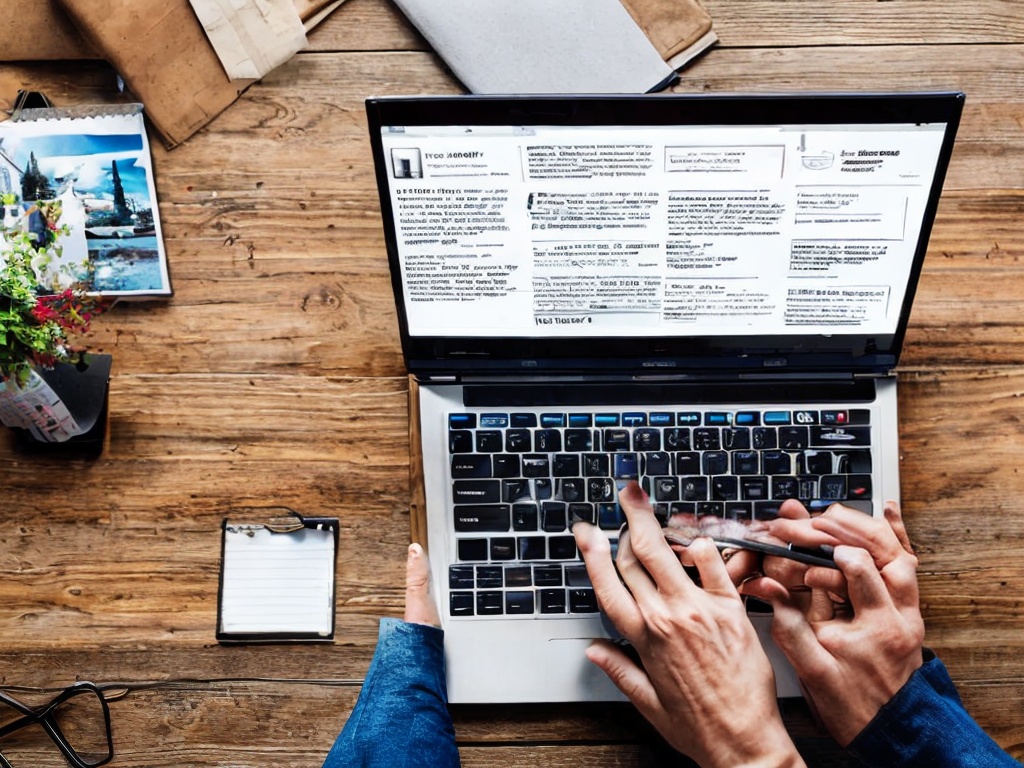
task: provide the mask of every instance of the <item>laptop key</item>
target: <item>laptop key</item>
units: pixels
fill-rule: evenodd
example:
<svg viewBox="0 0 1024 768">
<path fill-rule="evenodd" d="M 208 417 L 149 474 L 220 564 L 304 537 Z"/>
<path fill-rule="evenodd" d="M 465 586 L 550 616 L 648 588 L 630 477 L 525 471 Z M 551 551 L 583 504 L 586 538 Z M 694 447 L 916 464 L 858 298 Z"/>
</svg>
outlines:
<svg viewBox="0 0 1024 768">
<path fill-rule="evenodd" d="M 577 477 L 581 475 L 580 466 L 580 458 L 578 454 L 559 453 L 554 456 L 551 465 L 552 475 L 555 477 Z"/>
<path fill-rule="evenodd" d="M 558 429 L 542 429 L 536 431 L 534 435 L 534 448 L 536 452 L 552 453 L 562 450 L 561 433 Z"/>
<path fill-rule="evenodd" d="M 493 456 L 493 477 L 498 478 L 514 478 L 523 476 L 522 475 L 519 455 L 505 454 L 498 454 Z"/>
<path fill-rule="evenodd" d="M 605 429 L 603 433 L 602 449 L 608 452 L 626 451 L 630 450 L 631 444 L 630 434 L 629 430 L 623 429 Z"/>
<path fill-rule="evenodd" d="M 500 566 L 476 566 L 476 584 L 477 588 L 495 589 L 504 586 L 503 581 L 503 568 Z"/>
<path fill-rule="evenodd" d="M 511 523 L 510 508 L 508 504 L 474 504 L 470 505 L 455 505 L 454 510 L 454 524 L 456 532 L 499 532 L 508 531 Z"/>
<path fill-rule="evenodd" d="M 837 447 L 870 446 L 870 427 L 812 427 L 810 431 L 810 444 L 814 446 L 832 446 Z"/>
<path fill-rule="evenodd" d="M 512 510 L 512 528 L 516 531 L 537 531 L 539 517 L 537 504 L 533 503 L 522 503 L 513 505 Z"/>
<path fill-rule="evenodd" d="M 516 539 L 509 537 L 502 537 L 500 538 L 492 538 L 490 541 L 490 559 L 495 561 L 514 560 L 517 552 L 516 543 Z"/>
<path fill-rule="evenodd" d="M 549 551 L 549 558 L 553 560 L 576 560 L 578 555 L 574 537 L 570 536 L 554 536 L 548 539 Z"/>
<path fill-rule="evenodd" d="M 665 476 L 663 477 L 655 477 L 653 481 L 653 496 L 656 501 L 674 501 L 679 500 L 679 478 L 674 476 Z"/>
<path fill-rule="evenodd" d="M 510 429 L 505 434 L 505 450 L 510 453 L 523 453 L 531 450 L 532 438 L 530 430 L 525 429 Z"/>
<path fill-rule="evenodd" d="M 671 456 L 666 452 L 658 451 L 642 454 L 643 475 L 651 476 L 668 475 L 671 471 Z"/>
<path fill-rule="evenodd" d="M 541 536 L 534 536 L 530 537 L 520 537 L 517 542 L 518 546 L 518 550 L 519 560 L 526 561 L 544 560 L 547 559 L 547 554 L 546 539 Z"/>
<path fill-rule="evenodd" d="M 572 452 L 583 452 L 593 450 L 593 435 L 591 430 L 587 429 L 567 429 L 565 433 L 565 450 Z"/>
<path fill-rule="evenodd" d="M 760 427 L 752 429 L 752 448 L 759 450 L 764 450 L 777 448 L 778 444 L 778 439 L 777 432 L 774 428 L 766 427 Z"/>
<path fill-rule="evenodd" d="M 718 451 L 721 447 L 720 429 L 716 428 L 698 428 L 693 430 L 692 437 L 692 448 L 704 451 Z"/>
<path fill-rule="evenodd" d="M 682 451 L 690 449 L 690 433 L 689 429 L 683 428 L 664 429 L 663 444 L 666 449 L 670 451 Z"/>
<path fill-rule="evenodd" d="M 582 456 L 582 464 L 583 474 L 587 477 L 608 477 L 610 473 L 610 466 L 609 455 L 602 453 L 589 453 Z"/>
<path fill-rule="evenodd" d="M 585 479 L 576 477 L 578 478 L 562 478 L 555 481 L 555 496 L 566 502 L 586 501 L 586 490 Z"/>
<path fill-rule="evenodd" d="M 795 427 L 780 427 L 778 433 L 779 447 L 784 450 L 801 450 L 807 447 L 809 442 L 808 427 Z"/>
<path fill-rule="evenodd" d="M 547 532 L 564 532 L 567 528 L 567 517 L 566 504 L 562 502 L 544 502 L 542 505 L 542 529 Z"/>
<path fill-rule="evenodd" d="M 534 613 L 534 593 L 531 591 L 507 591 L 505 594 L 505 613 L 508 615 L 525 615 Z"/>
<path fill-rule="evenodd" d="M 519 478 L 512 480 L 502 480 L 502 500 L 506 503 L 513 503 L 521 501 L 528 501 L 531 499 L 530 490 L 530 484 L 529 480 Z"/>
<path fill-rule="evenodd" d="M 615 453 L 614 458 L 613 477 L 617 479 L 638 479 L 639 475 L 639 464 L 637 454 L 633 453 Z"/>
<path fill-rule="evenodd" d="M 596 503 L 612 501 L 615 497 L 615 486 L 614 481 L 610 478 L 589 478 L 587 482 L 587 501 Z"/>
<path fill-rule="evenodd" d="M 453 430 L 449 432 L 449 452 L 453 454 L 470 453 L 474 450 L 473 433 L 467 430 Z"/>
<path fill-rule="evenodd" d="M 708 475 L 721 475 L 729 472 L 729 458 L 728 453 L 721 451 L 706 451 L 702 457 L 702 470 L 701 474 Z"/>
<path fill-rule="evenodd" d="M 496 504 L 502 500 L 502 483 L 498 480 L 456 480 L 452 485 L 452 499 L 457 504 Z"/>
<path fill-rule="evenodd" d="M 603 503 L 597 505 L 598 511 L 598 521 L 599 527 L 603 530 L 619 530 L 625 521 L 624 514 L 617 503 Z"/>
<path fill-rule="evenodd" d="M 569 613 L 594 613 L 598 612 L 598 604 L 594 590 L 589 588 L 568 589 L 569 603 Z"/>
<path fill-rule="evenodd" d="M 476 478 L 487 478 L 492 477 L 492 465 L 491 456 L 487 454 L 458 454 L 451 457 L 451 475 L 453 479 Z"/>
<path fill-rule="evenodd" d="M 549 457 L 545 454 L 528 454 L 522 456 L 521 468 L 523 476 L 529 478 L 547 478 L 550 474 L 550 464 Z"/>
<path fill-rule="evenodd" d="M 592 584 L 585 566 L 567 566 L 565 568 L 565 582 L 567 587 L 585 587 L 592 588 Z"/>
<path fill-rule="evenodd" d="M 538 587 L 548 587 L 563 586 L 563 570 L 561 565 L 554 564 L 548 565 L 535 565 L 533 575 L 534 585 Z"/>
<path fill-rule="evenodd" d="M 505 586 L 509 588 L 524 587 L 532 587 L 532 570 L 530 566 L 513 566 L 505 568 Z"/>
<path fill-rule="evenodd" d="M 562 614 L 566 613 L 567 604 L 566 601 L 566 591 L 563 589 L 541 589 L 539 592 L 540 608 L 540 613 L 545 614 Z"/>
<path fill-rule="evenodd" d="M 478 616 L 495 615 L 501 615 L 503 612 L 503 593 L 499 591 L 485 591 L 476 593 L 476 612 Z"/>
<path fill-rule="evenodd" d="M 502 432 L 495 430 L 480 430 L 476 432 L 475 441 L 476 451 L 480 453 L 497 453 L 503 450 L 504 441 Z"/>
<path fill-rule="evenodd" d="M 449 588 L 453 590 L 458 589 L 472 589 L 475 585 L 474 565 L 451 565 L 449 568 Z"/>
<path fill-rule="evenodd" d="M 457 616 L 470 616 L 474 615 L 474 596 L 472 592 L 450 592 L 450 615 L 454 617 Z"/>
<path fill-rule="evenodd" d="M 577 522 L 585 522 L 593 525 L 597 524 L 596 512 L 594 504 L 583 502 L 578 502 L 568 504 L 569 529 L 571 530 L 573 524 Z"/>
<path fill-rule="evenodd" d="M 633 436 L 633 449 L 639 452 L 646 452 L 659 451 L 661 448 L 661 432 L 659 428 L 643 427 L 635 430 Z"/>
<path fill-rule="evenodd" d="M 711 496 L 713 500 L 724 501 L 730 501 L 739 499 L 737 478 L 733 476 L 719 476 L 712 479 L 711 486 Z"/>
<path fill-rule="evenodd" d="M 682 477 L 680 491 L 682 501 L 700 501 L 708 499 L 708 478 L 701 476 Z"/>
<path fill-rule="evenodd" d="M 872 481 L 870 475 L 849 475 L 847 480 L 848 484 L 847 499 L 872 499 Z"/>
<path fill-rule="evenodd" d="M 459 539 L 457 542 L 457 556 L 460 561 L 484 561 L 488 560 L 488 543 L 487 539 Z"/>
</svg>

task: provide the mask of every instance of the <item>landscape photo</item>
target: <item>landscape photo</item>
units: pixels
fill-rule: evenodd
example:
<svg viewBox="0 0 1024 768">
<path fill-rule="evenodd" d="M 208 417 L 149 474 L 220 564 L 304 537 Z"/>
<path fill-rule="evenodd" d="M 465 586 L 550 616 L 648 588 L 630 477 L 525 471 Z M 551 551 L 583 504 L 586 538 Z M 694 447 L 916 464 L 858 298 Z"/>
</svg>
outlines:
<svg viewBox="0 0 1024 768">
<path fill-rule="evenodd" d="M 60 223 L 68 225 L 72 234 L 62 239 L 64 264 L 73 265 L 89 291 L 103 296 L 120 297 L 170 294 L 170 288 L 153 181 L 150 154 L 141 114 L 0 123 L 0 193 L 16 193 L 24 210 L 31 210 L 33 202 L 60 200 L 62 212 Z"/>
</svg>

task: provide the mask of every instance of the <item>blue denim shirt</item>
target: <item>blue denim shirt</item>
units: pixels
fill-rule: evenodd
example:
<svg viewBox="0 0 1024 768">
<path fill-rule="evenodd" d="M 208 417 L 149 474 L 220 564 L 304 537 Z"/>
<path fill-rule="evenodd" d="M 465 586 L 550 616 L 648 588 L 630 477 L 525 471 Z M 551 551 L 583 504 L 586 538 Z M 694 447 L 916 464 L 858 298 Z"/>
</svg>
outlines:
<svg viewBox="0 0 1024 768">
<path fill-rule="evenodd" d="M 1000 768 L 1007 766 L 1020 768 L 1020 764 L 1003 751 L 974 721 L 965 709 L 944 665 L 932 652 L 925 649 L 925 662 L 849 746 L 849 750 L 866 765 L 875 768 Z"/>
</svg>

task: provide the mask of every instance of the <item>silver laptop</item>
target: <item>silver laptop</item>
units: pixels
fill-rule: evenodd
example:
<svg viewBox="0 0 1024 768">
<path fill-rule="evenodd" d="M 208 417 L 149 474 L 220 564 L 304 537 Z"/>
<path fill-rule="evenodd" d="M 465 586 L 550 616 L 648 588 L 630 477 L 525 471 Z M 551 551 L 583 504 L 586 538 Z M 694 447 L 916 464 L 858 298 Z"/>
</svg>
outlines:
<svg viewBox="0 0 1024 768">
<path fill-rule="evenodd" d="M 449 695 L 452 703 L 618 700 L 620 693 L 583 655 L 592 638 L 608 636 L 570 530 L 574 519 L 598 524 L 615 546 L 622 519 L 616 492 L 627 481 L 641 482 L 663 521 L 676 513 L 740 520 L 770 519 L 788 497 L 821 511 L 836 500 L 880 516 L 884 500 L 899 498 L 895 371 L 964 97 L 960 93 L 718 96 L 419 97 L 368 99 L 367 112 L 404 357 L 417 383 L 429 555 L 445 628 Z M 792 671 L 768 638 L 768 609 L 752 601 L 747 608 L 774 663 L 780 697 L 799 693 Z"/>
</svg>

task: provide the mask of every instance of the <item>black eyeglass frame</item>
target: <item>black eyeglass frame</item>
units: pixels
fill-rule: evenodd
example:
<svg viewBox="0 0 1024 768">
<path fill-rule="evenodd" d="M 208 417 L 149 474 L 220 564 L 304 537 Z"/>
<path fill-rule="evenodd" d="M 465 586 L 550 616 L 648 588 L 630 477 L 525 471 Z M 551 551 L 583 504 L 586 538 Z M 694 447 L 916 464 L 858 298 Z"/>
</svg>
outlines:
<svg viewBox="0 0 1024 768">
<path fill-rule="evenodd" d="M 34 706 L 27 705 L 0 690 L 0 704 L 4 704 L 22 713 L 22 717 L 16 719 L 0 728 L 0 740 L 11 734 L 34 724 L 39 724 L 58 748 L 68 763 L 74 768 L 97 768 L 111 761 L 114 753 L 109 708 L 102 690 L 93 682 L 81 681 L 70 685 L 45 704 Z M 68 700 L 80 695 L 93 695 L 99 700 L 103 715 L 107 748 L 107 756 L 96 762 L 89 762 L 83 759 L 71 745 L 60 729 L 53 714 L 55 709 Z M 0 768 L 13 768 L 5 757 L 0 752 Z"/>
</svg>

